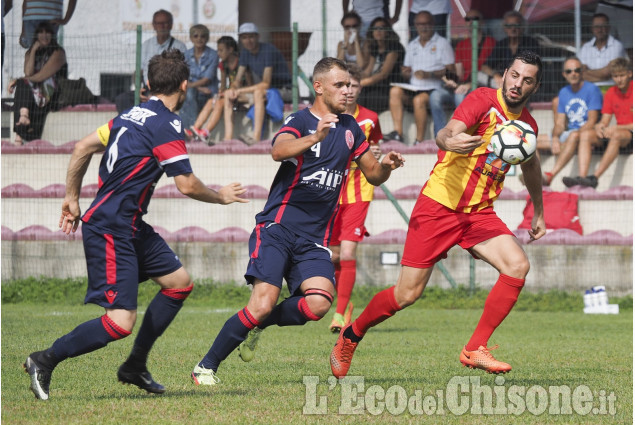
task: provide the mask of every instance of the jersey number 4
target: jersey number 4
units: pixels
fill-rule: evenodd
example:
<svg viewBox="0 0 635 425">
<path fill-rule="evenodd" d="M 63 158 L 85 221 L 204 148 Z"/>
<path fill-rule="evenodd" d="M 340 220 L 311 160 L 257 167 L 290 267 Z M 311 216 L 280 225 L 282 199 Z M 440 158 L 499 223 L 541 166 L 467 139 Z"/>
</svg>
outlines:
<svg viewBox="0 0 635 425">
<path fill-rule="evenodd" d="M 107 169 L 110 174 L 114 170 L 114 165 L 118 158 L 118 142 L 121 136 L 127 131 L 127 127 L 122 127 L 117 134 L 115 141 L 111 145 L 108 152 L 108 158 L 106 164 Z"/>
</svg>

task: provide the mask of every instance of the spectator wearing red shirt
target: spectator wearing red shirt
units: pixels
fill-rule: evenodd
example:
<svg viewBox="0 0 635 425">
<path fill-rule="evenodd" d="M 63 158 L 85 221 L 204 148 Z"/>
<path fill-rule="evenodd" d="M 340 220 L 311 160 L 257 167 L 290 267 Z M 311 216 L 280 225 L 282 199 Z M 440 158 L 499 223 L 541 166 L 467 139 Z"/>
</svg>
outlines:
<svg viewBox="0 0 635 425">
<path fill-rule="evenodd" d="M 592 129 L 582 132 L 578 149 L 579 177 L 563 177 L 563 183 L 568 187 L 578 185 L 596 188 L 598 184 L 598 180 L 616 158 L 620 149 L 632 145 L 633 137 L 633 98 L 632 65 L 628 59 L 622 57 L 612 60 L 609 64 L 611 75 L 615 85 L 606 92 L 602 109 L 602 116 L 600 122 Z M 593 146 L 603 146 L 606 145 L 605 151 L 594 173 L 588 176 L 590 162 Z M 614 114 L 617 125 L 609 125 Z"/>
<path fill-rule="evenodd" d="M 455 105 L 459 105 L 472 88 L 472 49 L 471 30 L 473 21 L 478 21 L 477 41 L 478 43 L 478 58 L 477 67 L 479 71 L 492 52 L 496 44 L 496 40 L 491 36 L 484 34 L 484 22 L 482 13 L 475 8 L 466 13 L 465 19 L 469 32 L 468 38 L 459 41 L 455 49 L 456 73 L 456 78 L 452 79 L 446 78 L 445 81 L 447 86 L 454 89 L 454 93 Z"/>
</svg>

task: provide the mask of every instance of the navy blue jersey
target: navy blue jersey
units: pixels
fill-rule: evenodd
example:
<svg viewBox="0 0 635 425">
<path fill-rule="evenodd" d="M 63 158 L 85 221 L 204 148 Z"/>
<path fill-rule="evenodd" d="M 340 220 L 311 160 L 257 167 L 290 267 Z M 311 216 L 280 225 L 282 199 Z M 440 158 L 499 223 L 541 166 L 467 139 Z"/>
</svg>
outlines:
<svg viewBox="0 0 635 425">
<path fill-rule="evenodd" d="M 271 187 L 269 196 L 263 211 L 256 215 L 256 222 L 260 223 L 268 221 L 275 222 L 313 242 L 327 247 L 341 190 L 351 161 L 361 157 L 369 148 L 369 144 L 354 117 L 347 114 L 339 114 L 339 121 L 330 129 L 326 138 L 295 158 L 284 160 L 280 166 Z M 273 139 L 273 144 L 281 133 L 289 133 L 299 138 L 315 133 L 319 119 L 307 108 L 288 116 L 284 124 Z"/>
<path fill-rule="evenodd" d="M 122 236 L 134 236 L 143 215 L 147 212 L 147 208 L 157 182 L 164 172 L 170 177 L 192 172 L 182 130 L 180 117 L 172 112 L 158 98 L 154 97 L 147 102 L 134 107 L 111 120 L 107 125 L 98 130 L 102 143 L 107 144 L 99 169 L 99 189 L 95 199 L 82 218 L 84 222 Z"/>
</svg>

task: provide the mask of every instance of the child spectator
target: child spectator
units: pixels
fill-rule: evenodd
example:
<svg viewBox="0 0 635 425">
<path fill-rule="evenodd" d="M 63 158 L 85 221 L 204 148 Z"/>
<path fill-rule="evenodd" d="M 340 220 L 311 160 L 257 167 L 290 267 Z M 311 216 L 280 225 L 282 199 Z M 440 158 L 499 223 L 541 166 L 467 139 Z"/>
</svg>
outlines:
<svg viewBox="0 0 635 425">
<path fill-rule="evenodd" d="M 217 71 L 219 59 L 217 52 L 207 45 L 209 38 L 209 29 L 204 25 L 198 24 L 190 27 L 190 38 L 194 46 L 185 52 L 185 59 L 190 71 L 186 100 L 183 105 L 179 114 L 181 118 L 183 127 L 186 131 L 186 134 L 190 141 L 194 134 L 189 129 L 194 123 L 199 112 L 209 99 L 218 94 L 218 82 Z"/>
<path fill-rule="evenodd" d="M 239 64 L 238 45 L 235 39 L 229 36 L 223 36 L 217 42 L 217 51 L 220 61 L 218 67 L 221 73 L 220 82 L 219 95 L 208 100 L 200 112 L 194 125 L 190 128 L 197 139 L 211 144 L 210 134 L 219 122 L 224 110 L 225 97 L 224 93 L 231 85 L 236 77 Z M 249 86 L 253 84 L 250 73 L 245 73 L 244 78 L 243 85 Z M 226 123 L 225 126 L 225 134 L 223 140 L 230 140 L 232 135 L 226 131 L 232 127 Z M 241 104 L 246 104 L 249 100 L 244 96 L 238 96 L 236 103 Z"/>
<path fill-rule="evenodd" d="M 579 177 L 563 177 L 563 183 L 568 187 L 578 185 L 596 188 L 598 184 L 598 180 L 616 158 L 620 148 L 624 148 L 630 145 L 632 150 L 633 132 L 633 98 L 632 75 L 632 64 L 627 59 L 619 57 L 611 61 L 609 67 L 615 85 L 609 89 L 605 95 L 601 119 L 594 129 L 585 130 L 581 135 L 578 151 Z M 594 173 L 587 176 L 593 147 L 606 145 L 605 151 Z M 616 125 L 609 125 L 613 115 L 615 115 Z"/>
</svg>

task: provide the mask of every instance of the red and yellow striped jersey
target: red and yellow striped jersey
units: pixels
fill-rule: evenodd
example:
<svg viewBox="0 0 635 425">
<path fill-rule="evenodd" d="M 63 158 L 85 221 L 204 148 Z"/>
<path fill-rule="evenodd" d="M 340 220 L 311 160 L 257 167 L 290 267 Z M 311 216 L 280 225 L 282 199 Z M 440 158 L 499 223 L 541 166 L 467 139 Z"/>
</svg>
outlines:
<svg viewBox="0 0 635 425">
<path fill-rule="evenodd" d="M 350 204 L 361 201 L 372 201 L 375 187 L 368 182 L 355 161 L 353 161 L 348 172 L 347 180 L 340 199 L 340 204 Z M 383 136 L 381 130 L 377 113 L 358 105 L 353 116 L 366 136 L 366 140 L 371 144 L 376 144 L 380 142 Z"/>
<path fill-rule="evenodd" d="M 471 135 L 481 135 L 484 143 L 469 154 L 463 154 L 439 150 L 438 159 L 423 189 L 422 193 L 447 207 L 460 212 L 472 212 L 491 206 L 502 190 L 505 177 L 511 166 L 504 162 L 494 154 L 490 146 L 490 140 L 495 131 L 497 125 L 508 120 L 520 120 L 529 124 L 538 136 L 538 128 L 536 122 L 525 107 L 520 114 L 514 114 L 507 109 L 500 89 L 478 88 L 468 95 L 455 111 L 452 118 L 463 122 L 467 127 L 467 133 Z"/>
</svg>

